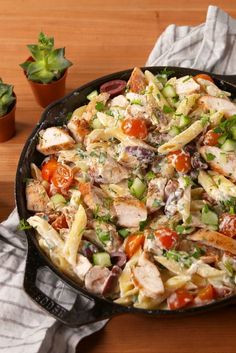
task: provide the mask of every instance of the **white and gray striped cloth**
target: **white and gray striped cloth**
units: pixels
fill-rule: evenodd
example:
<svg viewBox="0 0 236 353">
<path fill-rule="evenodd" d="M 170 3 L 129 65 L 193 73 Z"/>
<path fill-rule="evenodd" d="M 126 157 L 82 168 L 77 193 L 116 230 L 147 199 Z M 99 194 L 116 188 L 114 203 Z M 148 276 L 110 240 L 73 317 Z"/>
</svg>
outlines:
<svg viewBox="0 0 236 353">
<path fill-rule="evenodd" d="M 74 353 L 78 342 L 84 337 L 103 328 L 107 321 L 92 324 L 75 329 L 68 328 L 53 319 L 38 308 L 23 291 L 22 286 L 25 263 L 26 243 L 24 233 L 17 231 L 18 217 L 15 209 L 7 220 L 0 225 L 0 303 L 1 307 L 0 314 L 0 352 L 5 353 Z M 236 21 L 217 7 L 209 6 L 206 23 L 194 27 L 169 25 L 158 40 L 146 63 L 149 66 L 178 66 L 195 68 L 225 74 L 232 74 L 236 73 L 233 60 L 236 54 Z M 43 269 L 37 276 L 37 285 L 48 295 L 64 306 L 71 305 L 75 299 L 75 293 L 50 272 Z"/>
<path fill-rule="evenodd" d="M 236 59 L 236 20 L 232 18 L 222 10 L 215 6 L 209 6 L 205 23 L 195 27 L 170 25 L 166 29 L 158 39 L 146 63 L 146 66 L 176 66 L 193 68 L 212 72 L 220 74 L 236 74 L 235 57 Z"/>
</svg>

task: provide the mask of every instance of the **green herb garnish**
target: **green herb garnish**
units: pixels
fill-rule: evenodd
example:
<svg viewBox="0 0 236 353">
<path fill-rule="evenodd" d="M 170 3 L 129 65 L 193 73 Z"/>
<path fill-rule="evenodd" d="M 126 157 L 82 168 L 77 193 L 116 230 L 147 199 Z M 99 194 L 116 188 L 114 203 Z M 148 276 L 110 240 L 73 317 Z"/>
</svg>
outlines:
<svg viewBox="0 0 236 353">
<path fill-rule="evenodd" d="M 118 230 L 119 235 L 120 235 L 124 238 L 126 238 L 130 233 L 131 232 L 127 229 L 123 228 L 123 229 Z"/>
<path fill-rule="evenodd" d="M 207 161 L 211 161 L 215 159 L 215 156 L 211 153 L 206 153 L 206 157 Z"/>
<path fill-rule="evenodd" d="M 163 112 L 166 114 L 173 113 L 174 111 L 174 109 L 166 105 L 164 105 L 163 108 Z"/>
<path fill-rule="evenodd" d="M 22 231 L 30 229 L 32 229 L 32 227 L 25 219 L 21 219 L 17 228 L 17 229 Z"/>
<path fill-rule="evenodd" d="M 103 102 L 97 102 L 95 106 L 95 109 L 100 112 L 104 110 L 105 106 Z"/>
</svg>

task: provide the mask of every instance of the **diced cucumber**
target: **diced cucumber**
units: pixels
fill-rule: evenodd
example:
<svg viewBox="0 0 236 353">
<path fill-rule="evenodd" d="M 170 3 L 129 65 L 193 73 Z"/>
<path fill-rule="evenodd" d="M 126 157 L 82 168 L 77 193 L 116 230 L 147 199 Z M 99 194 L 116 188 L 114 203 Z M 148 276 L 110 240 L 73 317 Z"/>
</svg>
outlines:
<svg viewBox="0 0 236 353">
<path fill-rule="evenodd" d="M 66 200 L 61 194 L 58 193 L 54 195 L 50 198 L 55 208 L 62 207 L 66 204 L 67 201 Z"/>
<path fill-rule="evenodd" d="M 99 252 L 101 253 L 97 253 L 93 254 L 93 261 L 94 265 L 97 265 L 103 267 L 110 267 L 112 265 L 111 262 L 110 255 L 108 253 L 104 252 Z"/>
<path fill-rule="evenodd" d="M 234 140 L 236 140 L 236 126 L 232 126 L 231 129 L 231 133 Z"/>
<path fill-rule="evenodd" d="M 179 125 L 180 127 L 184 127 L 188 125 L 190 123 L 190 119 L 189 117 L 185 115 L 181 115 L 179 119 Z"/>
<path fill-rule="evenodd" d="M 169 84 L 168 84 L 163 88 L 162 93 L 166 98 L 172 98 L 176 97 L 176 92 L 173 86 Z"/>
<path fill-rule="evenodd" d="M 169 131 L 169 135 L 173 137 L 177 135 L 181 132 L 180 128 L 176 126 L 173 126 Z"/>
<path fill-rule="evenodd" d="M 202 215 L 201 217 L 202 221 L 204 224 L 216 227 L 218 226 L 218 215 L 216 213 L 209 209 L 209 208 L 206 204 L 202 209 Z"/>
<path fill-rule="evenodd" d="M 225 142 L 227 138 L 227 135 L 223 135 L 218 138 L 218 143 L 221 145 L 223 145 Z"/>
<path fill-rule="evenodd" d="M 143 195 L 146 189 L 146 184 L 139 179 L 140 178 L 135 178 L 130 188 L 131 193 L 136 197 L 139 199 L 142 198 Z"/>
<path fill-rule="evenodd" d="M 98 92 L 99 91 L 95 90 L 93 91 L 89 94 L 87 95 L 87 99 L 91 101 L 93 99 L 97 96 L 98 96 Z"/>
<path fill-rule="evenodd" d="M 236 141 L 235 141 L 228 139 L 227 139 L 221 147 L 221 149 L 225 151 L 226 152 L 236 151 Z"/>
<path fill-rule="evenodd" d="M 105 127 L 103 125 L 98 118 L 94 118 L 96 119 L 93 119 L 92 124 L 91 124 L 93 129 L 100 129 Z"/>
</svg>

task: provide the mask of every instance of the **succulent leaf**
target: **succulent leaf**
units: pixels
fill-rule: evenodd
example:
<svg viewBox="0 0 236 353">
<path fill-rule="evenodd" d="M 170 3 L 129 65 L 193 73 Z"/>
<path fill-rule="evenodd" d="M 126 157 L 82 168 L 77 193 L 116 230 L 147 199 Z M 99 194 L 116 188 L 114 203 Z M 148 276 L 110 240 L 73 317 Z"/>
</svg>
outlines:
<svg viewBox="0 0 236 353">
<path fill-rule="evenodd" d="M 27 46 L 29 50 L 34 61 L 26 61 L 20 65 L 26 73 L 28 79 L 37 82 L 46 84 L 51 82 L 60 78 L 66 69 L 72 65 L 70 61 L 65 58 L 65 48 L 54 49 L 54 38 L 46 36 L 45 34 L 41 32 L 38 38 L 38 44 L 31 44 Z"/>
<path fill-rule="evenodd" d="M 4 116 L 8 111 L 11 104 L 15 101 L 15 97 L 13 94 L 13 87 L 14 86 L 3 83 L 0 79 L 0 117 Z"/>
</svg>

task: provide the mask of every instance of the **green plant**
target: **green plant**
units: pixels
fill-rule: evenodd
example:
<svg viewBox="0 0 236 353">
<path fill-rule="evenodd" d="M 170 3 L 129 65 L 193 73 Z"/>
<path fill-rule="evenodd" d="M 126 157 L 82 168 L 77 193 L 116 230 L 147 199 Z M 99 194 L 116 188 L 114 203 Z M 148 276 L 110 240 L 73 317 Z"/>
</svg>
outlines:
<svg viewBox="0 0 236 353">
<path fill-rule="evenodd" d="M 0 117 L 4 116 L 8 111 L 8 110 L 11 105 L 15 100 L 15 96 L 13 94 L 13 86 L 2 82 L 1 78 L 0 80 Z"/>
<path fill-rule="evenodd" d="M 65 48 L 54 49 L 54 38 L 48 36 L 41 32 L 38 38 L 38 44 L 27 45 L 28 48 L 31 54 L 32 59 L 30 58 L 26 61 L 20 65 L 24 70 L 29 80 L 38 82 L 46 84 L 59 79 L 62 75 L 65 70 L 73 64 L 65 58 Z"/>
</svg>

